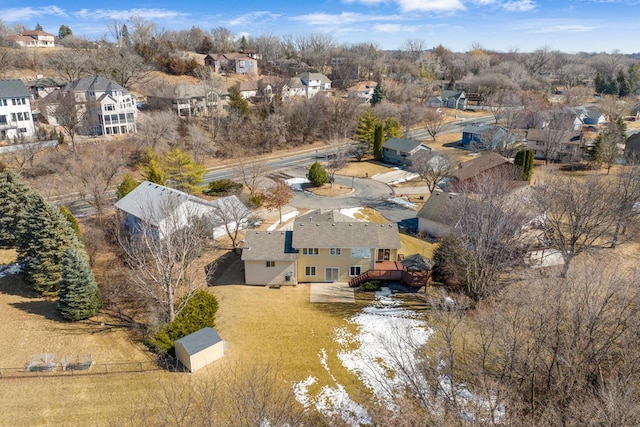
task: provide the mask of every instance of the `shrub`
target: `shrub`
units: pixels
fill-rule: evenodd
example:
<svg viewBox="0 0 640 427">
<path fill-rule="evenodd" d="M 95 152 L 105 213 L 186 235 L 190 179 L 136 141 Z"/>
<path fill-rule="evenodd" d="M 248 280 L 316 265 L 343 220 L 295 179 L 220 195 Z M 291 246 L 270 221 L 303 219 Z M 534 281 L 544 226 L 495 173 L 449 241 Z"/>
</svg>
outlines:
<svg viewBox="0 0 640 427">
<path fill-rule="evenodd" d="M 230 194 L 239 194 L 244 186 L 240 183 L 235 182 L 229 179 L 221 179 L 209 183 L 208 188 L 204 192 L 205 194 L 213 196 L 226 196 Z"/>
<path fill-rule="evenodd" d="M 317 187 L 329 182 L 329 177 L 326 171 L 319 162 L 316 161 L 310 168 L 308 172 L 307 177 L 313 186 Z"/>
<path fill-rule="evenodd" d="M 365 291 L 372 292 L 379 291 L 380 289 L 380 281 L 378 280 L 373 280 L 365 282 L 359 287 L 360 292 L 361 291 Z"/>
<path fill-rule="evenodd" d="M 169 354 L 174 355 L 174 341 L 206 327 L 213 327 L 218 306 L 217 299 L 211 294 L 203 290 L 194 294 L 189 300 L 184 308 L 176 317 L 172 323 L 163 325 L 153 331 L 153 333 L 146 338 L 145 343 L 154 351 L 159 354 Z"/>
<path fill-rule="evenodd" d="M 264 201 L 264 196 L 261 194 L 254 194 L 249 196 L 248 201 L 250 207 L 257 208 L 263 205 Z"/>
</svg>

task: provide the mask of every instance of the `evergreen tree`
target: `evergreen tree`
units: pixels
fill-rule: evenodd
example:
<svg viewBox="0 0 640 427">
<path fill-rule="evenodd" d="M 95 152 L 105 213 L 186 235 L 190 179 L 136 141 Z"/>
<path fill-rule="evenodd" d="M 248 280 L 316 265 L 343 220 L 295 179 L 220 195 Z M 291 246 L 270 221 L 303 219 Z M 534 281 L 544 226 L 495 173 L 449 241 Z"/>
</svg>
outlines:
<svg viewBox="0 0 640 427">
<path fill-rule="evenodd" d="M 316 161 L 310 168 L 308 172 L 307 177 L 313 186 L 321 186 L 329 181 L 329 177 L 326 171 L 319 162 Z"/>
<path fill-rule="evenodd" d="M 603 163 L 604 159 L 604 142 L 603 135 L 599 134 L 595 140 L 592 149 L 591 147 L 590 159 L 592 162 L 599 166 Z"/>
<path fill-rule="evenodd" d="M 83 235 L 76 218 L 72 213 L 67 207 L 63 205 L 59 209 L 61 213 L 65 218 L 77 237 L 78 241 L 82 242 L 84 240 Z"/>
<path fill-rule="evenodd" d="M 594 80 L 596 94 L 597 93 L 601 94 L 607 91 L 607 82 L 606 80 L 601 73 L 598 72 Z"/>
<path fill-rule="evenodd" d="M 619 84 L 619 91 L 618 93 L 619 97 L 625 97 L 631 95 L 632 91 L 632 88 L 630 82 L 626 78 L 620 83 Z"/>
<path fill-rule="evenodd" d="M 73 34 L 72 30 L 68 26 L 63 24 L 63 25 L 60 26 L 58 34 L 58 38 L 60 39 L 64 39 L 65 37 L 72 36 Z"/>
<path fill-rule="evenodd" d="M 522 176 L 522 180 L 526 181 L 530 181 L 532 176 L 534 161 L 534 151 L 531 149 L 525 149 L 519 151 L 516 155 L 514 160 L 514 164 L 518 169 Z"/>
<path fill-rule="evenodd" d="M 229 111 L 236 114 L 244 119 L 248 119 L 251 113 L 250 106 L 248 102 L 242 95 L 239 86 L 232 86 L 229 90 L 229 99 L 228 103 Z"/>
<path fill-rule="evenodd" d="M 248 42 L 245 36 L 243 35 L 240 40 L 239 47 L 239 51 L 242 52 L 246 52 L 248 49 Z"/>
<path fill-rule="evenodd" d="M 20 246 L 23 241 L 20 237 L 20 230 L 19 226 L 20 222 L 24 218 L 26 211 L 25 207 L 30 193 L 30 189 L 22 183 L 13 172 L 6 170 L 0 173 L 0 248 L 6 249 L 13 248 Z"/>
<path fill-rule="evenodd" d="M 74 247 L 69 247 L 64 252 L 61 264 L 61 278 L 59 282 L 59 299 L 57 307 L 60 314 L 63 318 L 74 321 L 86 319 L 95 315 L 101 306 L 101 301 L 97 285 L 93 274 L 89 266 L 88 260 L 84 251 Z"/>
<path fill-rule="evenodd" d="M 151 147 L 148 147 L 144 153 L 144 160 L 142 165 L 143 173 L 145 180 L 161 185 L 165 185 L 165 174 L 160 161 L 155 153 Z"/>
<path fill-rule="evenodd" d="M 381 123 L 380 118 L 375 114 L 371 108 L 367 108 L 361 115 L 358 120 L 358 124 L 356 130 L 356 139 L 359 141 L 368 143 L 371 150 L 374 140 L 374 135 L 376 126 Z"/>
<path fill-rule="evenodd" d="M 200 187 L 204 181 L 204 176 L 206 171 L 203 165 L 194 161 L 191 155 L 177 148 L 170 151 L 166 156 L 164 160 L 164 168 L 166 175 L 166 180 L 173 188 L 190 193 L 195 193 L 200 191 Z"/>
<path fill-rule="evenodd" d="M 43 31 L 43 27 L 38 23 L 37 22 L 35 29 L 35 31 Z"/>
<path fill-rule="evenodd" d="M 388 117 L 384 122 L 384 141 L 393 138 L 398 138 L 402 137 L 403 133 L 399 121 L 394 117 Z"/>
<path fill-rule="evenodd" d="M 378 124 L 375 128 L 374 135 L 373 152 L 375 160 L 382 160 L 383 154 L 382 146 L 383 144 L 383 129 L 381 124 Z"/>
<path fill-rule="evenodd" d="M 121 28 L 121 34 L 122 42 L 123 46 L 128 47 L 132 46 L 131 45 L 131 40 L 127 25 L 123 24 Z"/>
<path fill-rule="evenodd" d="M 128 174 L 125 174 L 122 181 L 119 185 L 116 190 L 116 195 L 118 200 L 123 198 L 132 191 L 139 185 L 137 181 L 132 177 Z"/>
<path fill-rule="evenodd" d="M 381 102 L 384 97 L 384 92 L 381 87 L 379 83 L 378 83 L 374 89 L 371 100 L 370 101 L 371 105 L 374 105 L 380 102 Z"/>
<path fill-rule="evenodd" d="M 81 246 L 67 221 L 58 209 L 49 204 L 39 195 L 31 192 L 27 204 L 25 218 L 19 223 L 21 237 L 24 241 L 24 247 L 19 249 L 19 259 L 25 263 L 24 271 L 27 280 L 31 285 L 33 290 L 44 295 L 54 295 L 58 290 L 58 283 L 61 277 L 61 263 L 64 252 L 67 248 Z"/>
<path fill-rule="evenodd" d="M 202 41 L 200 45 L 196 50 L 197 53 L 203 54 L 207 54 L 212 51 L 213 47 L 213 43 L 208 35 L 204 35 Z"/>
</svg>

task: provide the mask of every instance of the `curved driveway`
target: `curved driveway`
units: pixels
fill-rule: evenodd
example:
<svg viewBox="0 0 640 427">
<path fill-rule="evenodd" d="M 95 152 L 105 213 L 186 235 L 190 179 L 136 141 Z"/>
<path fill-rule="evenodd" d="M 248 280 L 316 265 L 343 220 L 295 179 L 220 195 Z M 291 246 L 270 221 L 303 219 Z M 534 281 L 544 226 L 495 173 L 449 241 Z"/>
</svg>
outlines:
<svg viewBox="0 0 640 427">
<path fill-rule="evenodd" d="M 338 196 L 328 197 L 315 195 L 309 192 L 294 192 L 294 197 L 289 204 L 295 208 L 318 209 L 335 209 L 361 207 L 369 207 L 375 209 L 392 222 L 399 222 L 411 218 L 415 218 L 417 213 L 398 204 L 389 201 L 393 196 L 393 190 L 387 184 L 370 179 L 357 178 L 335 175 L 335 183 L 345 187 L 353 187 L 353 193 Z M 286 170 L 287 174 L 293 177 L 306 177 L 306 168 L 294 168 Z"/>
</svg>

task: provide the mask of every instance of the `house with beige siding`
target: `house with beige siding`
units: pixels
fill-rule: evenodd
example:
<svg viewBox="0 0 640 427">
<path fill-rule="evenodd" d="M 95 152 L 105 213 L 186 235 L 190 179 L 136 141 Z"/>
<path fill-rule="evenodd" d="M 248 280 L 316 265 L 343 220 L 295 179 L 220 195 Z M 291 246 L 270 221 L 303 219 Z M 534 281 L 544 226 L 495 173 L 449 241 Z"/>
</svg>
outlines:
<svg viewBox="0 0 640 427">
<path fill-rule="evenodd" d="M 291 230 L 274 232 L 254 231 L 247 233 L 242 256 L 245 268 L 245 283 L 256 285 L 275 285 L 318 282 L 348 282 L 366 271 L 375 270 L 378 263 L 397 260 L 401 244 L 397 224 L 364 222 L 355 220 L 336 211 L 315 210 L 296 219 Z"/>
</svg>

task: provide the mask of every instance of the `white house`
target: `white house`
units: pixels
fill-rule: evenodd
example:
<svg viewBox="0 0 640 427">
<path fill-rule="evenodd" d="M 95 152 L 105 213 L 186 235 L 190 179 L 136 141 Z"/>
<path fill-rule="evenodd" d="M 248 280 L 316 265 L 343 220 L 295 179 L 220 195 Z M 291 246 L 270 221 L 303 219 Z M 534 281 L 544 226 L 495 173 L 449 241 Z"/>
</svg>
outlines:
<svg viewBox="0 0 640 427">
<path fill-rule="evenodd" d="M 11 35 L 6 37 L 7 40 L 12 41 L 16 43 L 22 47 L 55 47 L 55 37 L 54 35 L 41 30 L 35 30 L 33 31 L 29 31 L 16 35 Z"/>
<path fill-rule="evenodd" d="M 299 78 L 301 82 L 305 89 L 305 94 L 307 98 L 311 98 L 319 93 L 319 92 L 328 91 L 331 89 L 331 80 L 326 76 L 320 73 L 303 72 L 295 77 Z"/>
<path fill-rule="evenodd" d="M 362 81 L 346 89 L 349 95 L 355 96 L 363 102 L 370 102 L 373 96 L 374 91 L 378 83 L 374 81 Z"/>
<path fill-rule="evenodd" d="M 208 237 L 217 238 L 226 235 L 226 227 L 232 229 L 246 226 L 243 222 L 249 215 L 249 209 L 234 195 L 210 201 L 198 198 L 180 191 L 147 181 L 146 180 L 115 204 L 128 231 L 132 234 L 139 232 L 143 229 L 150 230 L 161 238 L 169 233 L 189 226 L 194 219 L 202 221 L 208 229 Z"/>
<path fill-rule="evenodd" d="M 35 128 L 32 116 L 29 91 L 21 80 L 14 79 L 12 80 L 0 80 L 0 141 L 9 140 L 16 138 L 29 138 L 35 136 Z"/>
<path fill-rule="evenodd" d="M 111 135 L 135 133 L 137 129 L 137 116 L 136 99 L 128 90 L 115 82 L 100 76 L 86 76 L 72 82 L 59 91 L 53 92 L 45 98 L 48 119 L 51 124 L 57 125 L 56 110 L 63 97 L 73 94 L 81 119 L 78 133 L 88 135 Z"/>
</svg>

